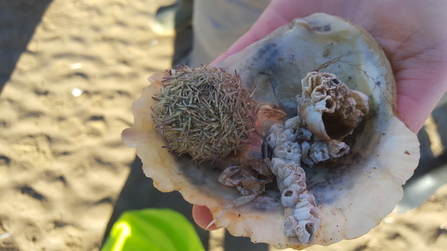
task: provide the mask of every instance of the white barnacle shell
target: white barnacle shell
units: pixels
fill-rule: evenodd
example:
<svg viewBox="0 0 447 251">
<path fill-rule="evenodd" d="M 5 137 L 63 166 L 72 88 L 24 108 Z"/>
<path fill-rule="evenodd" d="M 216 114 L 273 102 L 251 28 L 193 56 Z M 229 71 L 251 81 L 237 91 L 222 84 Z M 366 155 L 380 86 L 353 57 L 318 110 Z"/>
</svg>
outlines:
<svg viewBox="0 0 447 251">
<path fill-rule="evenodd" d="M 299 144 L 295 142 L 288 141 L 284 143 L 275 147 L 274 149 L 274 153 L 275 157 L 277 157 L 285 159 L 292 161 L 299 162 L 301 158 L 301 150 Z"/>
<path fill-rule="evenodd" d="M 349 145 L 348 145 L 344 142 L 336 140 L 332 140 L 328 142 L 327 141 L 329 154 L 331 157 L 332 158 L 337 158 L 342 156 L 348 153 L 350 149 Z"/>
<path fill-rule="evenodd" d="M 294 130 L 290 129 L 285 129 L 283 125 L 278 123 L 271 126 L 270 130 L 270 134 L 268 135 L 266 140 L 267 140 L 268 145 L 273 149 L 278 146 L 290 141 L 294 140 L 295 136 Z"/>
<path fill-rule="evenodd" d="M 297 183 L 294 183 L 289 186 L 283 190 L 281 197 L 281 201 L 284 207 L 295 207 L 297 203 L 299 200 L 299 195 L 305 190 L 306 186 L 301 184 L 301 185 Z"/>
<path fill-rule="evenodd" d="M 298 168 L 300 168 L 299 165 L 294 162 L 287 162 L 280 168 L 278 168 L 278 171 L 276 176 L 281 179 L 281 180 L 286 178 L 294 172 Z"/>
<path fill-rule="evenodd" d="M 287 163 L 284 159 L 280 158 L 273 157 L 271 160 L 270 164 L 270 168 L 274 175 L 278 176 L 278 169 L 284 168 L 282 167 Z"/>
<path fill-rule="evenodd" d="M 350 149 L 349 145 L 344 142 L 337 140 L 333 140 L 325 141 L 318 139 L 312 142 L 307 152 L 307 147 L 306 142 L 301 143 L 303 144 L 306 150 L 306 160 L 303 162 L 309 162 L 309 158 L 314 163 L 310 165 L 312 166 L 318 163 L 325 161 L 329 159 L 333 159 L 338 158 L 348 153 Z"/>
<path fill-rule="evenodd" d="M 298 96 L 298 108 L 300 117 L 304 122 L 309 130 L 318 138 L 328 141 L 332 139 L 341 139 L 350 134 L 358 125 L 362 119 L 369 111 L 368 102 L 368 97 L 360 92 L 352 92 L 349 87 L 338 79 L 336 75 L 328 73 L 309 72 L 301 82 L 303 90 L 302 94 Z"/>
<path fill-rule="evenodd" d="M 319 214 L 316 208 L 316 204 L 313 195 L 306 191 L 299 194 L 298 202 L 293 210 L 292 215 L 287 217 L 284 224 L 285 230 L 286 235 L 288 236 L 291 243 L 308 243 L 312 241 L 315 237 L 316 233 L 320 226 Z"/>
<path fill-rule="evenodd" d="M 300 168 L 298 168 L 288 176 L 282 180 L 284 186 L 287 187 L 288 187 L 295 183 L 302 187 L 305 187 L 306 178 L 304 169 Z"/>
<path fill-rule="evenodd" d="M 284 124 L 284 127 L 287 129 L 291 129 L 295 131 L 296 130 L 300 127 L 301 123 L 301 119 L 298 117 L 296 116 L 286 120 Z"/>
<path fill-rule="evenodd" d="M 313 167 L 314 163 L 310 154 L 310 150 L 311 146 L 307 141 L 305 141 L 301 143 L 301 153 L 302 153 L 301 157 L 301 161 L 307 165 L 311 167 Z"/>
<path fill-rule="evenodd" d="M 284 207 L 281 201 L 281 192 L 279 188 L 270 188 L 250 202 L 230 209 L 214 223 L 218 226 L 225 227 L 234 236 L 249 236 L 253 242 L 267 242 L 278 248 L 290 247 L 302 250 L 312 244 L 328 245 L 341 240 L 359 237 L 377 225 L 383 217 L 390 213 L 403 194 L 402 186 L 412 174 L 419 157 L 419 146 L 416 136 L 396 116 L 396 96 L 393 72 L 383 52 L 373 38 L 362 29 L 342 19 L 324 14 L 314 14 L 303 19 L 297 19 L 273 32 L 265 38 L 236 53 L 217 65 L 230 72 L 237 71 L 245 87 L 255 101 L 279 106 L 291 118 L 297 115 L 297 95 L 304 94 L 300 82 L 310 72 L 324 72 L 333 74 L 353 91 L 347 102 L 355 101 L 355 108 L 360 111 L 369 110 L 354 130 L 344 130 L 345 137 L 344 141 L 350 148 L 349 152 L 330 164 L 318 163 L 312 168 L 302 167 L 306 174 L 306 191 L 299 196 L 310 195 L 299 202 L 293 208 Z M 164 148 L 165 140 L 157 131 L 151 117 L 152 96 L 160 90 L 164 72 L 150 78 L 151 84 L 133 104 L 132 111 L 135 118 L 134 126 L 122 132 L 123 141 L 129 146 L 137 148 L 137 154 L 142 160 L 144 173 L 154 180 L 154 185 L 160 190 L 166 192 L 177 190 L 191 203 L 207 206 L 215 217 L 224 209 L 242 195 L 236 188 L 223 185 L 217 179 L 225 168 L 233 165 L 231 158 L 220 161 L 199 163 L 191 162 L 189 156 L 172 154 Z M 264 156 L 262 142 L 255 140 L 250 145 L 251 153 L 239 156 L 245 158 Z M 309 159 L 310 146 L 298 140 L 301 147 L 302 160 Z M 272 172 L 277 175 L 283 160 L 271 158 Z M 329 102 L 335 98 L 327 96 L 315 103 L 315 109 L 324 110 L 328 108 L 320 101 Z M 324 129 L 331 140 L 340 136 L 331 137 L 325 125 Z M 318 100 L 320 92 L 311 97 Z M 306 214 L 301 214 L 305 208 L 309 209 Z M 296 134 L 295 128 L 286 126 Z M 303 124 L 309 125 L 308 121 L 303 119 Z M 342 110 L 339 114 L 350 115 Z M 341 123 L 356 121 L 349 119 Z M 310 218 L 297 220 L 301 216 Z"/>
<path fill-rule="evenodd" d="M 309 155 L 312 160 L 315 164 L 328 160 L 330 157 L 329 152 L 328 145 L 325 141 L 317 140 L 311 144 L 309 152 Z"/>
</svg>

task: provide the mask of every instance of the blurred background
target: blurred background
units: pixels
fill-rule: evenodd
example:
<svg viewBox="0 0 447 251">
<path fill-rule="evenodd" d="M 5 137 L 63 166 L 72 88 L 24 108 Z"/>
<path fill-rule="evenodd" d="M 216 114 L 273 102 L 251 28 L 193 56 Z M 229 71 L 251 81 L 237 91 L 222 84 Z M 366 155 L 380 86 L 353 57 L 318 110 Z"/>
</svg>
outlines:
<svg viewBox="0 0 447 251">
<path fill-rule="evenodd" d="M 187 61 L 192 44 L 191 13 L 192 1 L 152 0 L 0 0 L 0 250 L 99 250 L 117 218 L 126 210 L 148 208 L 171 208 L 183 214 L 192 222 L 190 205 L 176 192 L 165 194 L 157 191 L 141 171 L 141 163 L 135 154 L 135 149 L 126 147 L 120 140 L 121 131 L 134 123 L 130 110 L 132 101 L 138 98 L 148 83 L 145 79 L 154 73 Z M 447 182 L 447 103 L 444 97 L 417 137 L 421 140 L 421 162 L 413 177 L 405 187 L 405 197 L 392 213 L 376 228 L 366 235 L 355 240 L 338 243 L 329 247 L 313 247 L 307 250 L 445 250 L 447 246 L 447 186 L 441 186 Z M 221 230 L 210 233 L 195 227 L 206 250 L 275 250 L 265 244 L 252 244 L 248 238 L 236 238 Z M 185 10 L 182 15 L 174 15 L 179 8 Z"/>
</svg>

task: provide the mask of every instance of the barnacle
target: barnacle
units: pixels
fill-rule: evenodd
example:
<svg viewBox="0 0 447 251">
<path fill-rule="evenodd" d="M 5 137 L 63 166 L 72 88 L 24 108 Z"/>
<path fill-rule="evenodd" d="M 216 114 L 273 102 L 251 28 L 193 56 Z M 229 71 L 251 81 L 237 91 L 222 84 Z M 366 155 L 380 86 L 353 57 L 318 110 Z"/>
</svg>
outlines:
<svg viewBox="0 0 447 251">
<path fill-rule="evenodd" d="M 328 73 L 309 72 L 302 81 L 303 92 L 298 98 L 298 105 L 301 119 L 306 123 L 307 129 L 319 138 L 324 140 L 337 139 L 341 139 L 350 134 L 368 112 L 369 111 L 368 102 L 368 97 L 364 94 L 358 91 L 353 91 L 345 84 L 338 79 L 334 74 Z"/>
</svg>

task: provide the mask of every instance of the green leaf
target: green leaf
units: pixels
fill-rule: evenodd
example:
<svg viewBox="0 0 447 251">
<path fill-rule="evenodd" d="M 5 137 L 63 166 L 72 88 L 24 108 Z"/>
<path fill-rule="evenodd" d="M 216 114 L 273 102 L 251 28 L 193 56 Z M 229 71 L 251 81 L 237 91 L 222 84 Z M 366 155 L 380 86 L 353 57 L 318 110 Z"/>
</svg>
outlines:
<svg viewBox="0 0 447 251">
<path fill-rule="evenodd" d="M 141 250 L 148 251 L 205 251 L 198 236 L 190 222 L 181 214 L 169 209 L 144 209 L 142 210 L 134 210 L 123 213 L 113 226 L 106 242 L 101 251 L 137 251 Z"/>
</svg>

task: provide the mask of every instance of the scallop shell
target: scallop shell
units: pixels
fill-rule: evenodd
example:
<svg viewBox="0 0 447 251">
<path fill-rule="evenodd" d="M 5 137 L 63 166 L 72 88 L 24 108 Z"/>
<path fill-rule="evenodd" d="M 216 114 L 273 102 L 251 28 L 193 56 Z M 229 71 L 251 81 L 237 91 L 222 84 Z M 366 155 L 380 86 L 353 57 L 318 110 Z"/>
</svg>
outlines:
<svg viewBox="0 0 447 251">
<path fill-rule="evenodd" d="M 298 243 L 285 236 L 284 223 L 288 215 L 281 201 L 281 193 L 277 187 L 267 186 L 265 192 L 249 203 L 231 208 L 216 221 L 217 226 L 225 227 L 234 236 L 249 236 L 252 241 L 269 243 L 278 248 L 292 247 L 300 250 L 312 244 L 328 245 L 341 240 L 359 237 L 374 227 L 390 212 L 403 196 L 402 186 L 411 176 L 419 160 L 419 144 L 416 136 L 396 117 L 395 102 L 396 98 L 395 85 L 390 65 L 380 47 L 366 31 L 342 19 L 324 14 L 314 14 L 303 19 L 297 19 L 217 65 L 231 72 L 237 71 L 255 101 L 278 105 L 290 118 L 297 115 L 296 95 L 302 92 L 301 81 L 309 71 L 322 71 L 334 74 L 353 90 L 363 93 L 368 97 L 369 112 L 357 128 L 344 140 L 350 147 L 349 153 L 332 162 L 316 165 L 312 168 L 305 168 L 307 189 L 314 197 L 319 213 L 319 228 L 312 243 Z M 159 91 L 162 79 L 168 74 L 163 72 L 149 77 L 151 85 L 143 91 L 142 96 L 133 103 L 134 125 L 122 132 L 122 139 L 129 147 L 136 147 L 138 156 L 142 159 L 144 173 L 153 179 L 156 187 L 162 192 L 179 191 L 189 203 L 208 206 L 215 217 L 226 207 L 242 195 L 237 189 L 223 185 L 217 180 L 220 174 L 229 164 L 225 161 L 211 163 L 205 162 L 201 163 L 191 162 L 188 156 L 177 156 L 162 148 L 165 142 L 162 136 L 156 132 L 151 116 L 152 96 Z M 253 140 L 251 149 L 260 149 L 261 139 Z"/>
</svg>

